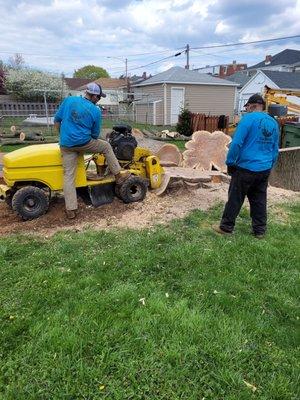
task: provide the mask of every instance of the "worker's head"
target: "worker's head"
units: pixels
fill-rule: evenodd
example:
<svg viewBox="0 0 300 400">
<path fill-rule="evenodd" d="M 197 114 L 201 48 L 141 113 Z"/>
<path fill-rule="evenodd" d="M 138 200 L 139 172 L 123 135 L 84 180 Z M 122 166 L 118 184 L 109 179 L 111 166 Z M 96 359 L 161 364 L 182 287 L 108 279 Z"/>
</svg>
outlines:
<svg viewBox="0 0 300 400">
<path fill-rule="evenodd" d="M 105 92 L 104 94 L 100 85 L 93 82 L 87 85 L 86 94 L 86 98 L 87 98 L 95 104 L 102 98 L 100 97 L 106 97 L 106 96 Z"/>
<path fill-rule="evenodd" d="M 262 111 L 265 109 L 265 102 L 262 96 L 258 94 L 255 94 L 251 96 L 250 97 L 244 107 L 245 107 L 247 112 Z"/>
</svg>

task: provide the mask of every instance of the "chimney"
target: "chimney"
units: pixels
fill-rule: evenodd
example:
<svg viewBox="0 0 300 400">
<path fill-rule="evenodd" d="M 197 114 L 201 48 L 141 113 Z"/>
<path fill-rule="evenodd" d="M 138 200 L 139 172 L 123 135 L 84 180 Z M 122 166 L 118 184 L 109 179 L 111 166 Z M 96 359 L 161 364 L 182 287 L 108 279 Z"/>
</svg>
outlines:
<svg viewBox="0 0 300 400">
<path fill-rule="evenodd" d="M 270 64 L 272 60 L 272 56 L 270 55 L 266 55 L 265 61 L 265 65 L 266 65 Z"/>
<path fill-rule="evenodd" d="M 144 80 L 147 79 L 147 73 L 145 72 L 143 72 L 142 77 Z"/>
</svg>

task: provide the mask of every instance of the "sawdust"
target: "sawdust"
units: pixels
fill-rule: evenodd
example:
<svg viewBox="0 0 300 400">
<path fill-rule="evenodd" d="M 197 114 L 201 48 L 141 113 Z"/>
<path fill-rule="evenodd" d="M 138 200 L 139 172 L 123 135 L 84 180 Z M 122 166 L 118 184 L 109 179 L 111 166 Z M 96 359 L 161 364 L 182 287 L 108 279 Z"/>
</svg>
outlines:
<svg viewBox="0 0 300 400">
<path fill-rule="evenodd" d="M 0 235 L 6 235 L 14 233 L 27 233 L 40 235 L 46 237 L 50 236 L 59 231 L 68 230 L 78 232 L 89 228 L 97 230 L 104 230 L 116 228 L 127 228 L 140 229 L 148 227 L 161 223 L 167 223 L 173 219 L 185 217 L 190 211 L 196 209 L 207 210 L 218 202 L 225 203 L 227 199 L 228 184 L 223 183 L 219 184 L 211 184 L 209 188 L 199 188 L 197 189 L 185 186 L 178 186 L 168 189 L 165 195 L 160 198 L 153 193 L 149 192 L 145 200 L 139 203 L 125 204 L 116 198 L 113 203 L 97 208 L 93 208 L 81 202 L 79 204 L 79 214 L 77 220 L 66 220 L 64 213 L 64 200 L 62 197 L 54 198 L 51 202 L 49 210 L 47 214 L 35 220 L 23 222 L 17 217 L 13 211 L 9 209 L 5 203 L 0 203 Z M 277 188 L 269 187 L 269 205 L 300 199 L 299 193 Z"/>
</svg>

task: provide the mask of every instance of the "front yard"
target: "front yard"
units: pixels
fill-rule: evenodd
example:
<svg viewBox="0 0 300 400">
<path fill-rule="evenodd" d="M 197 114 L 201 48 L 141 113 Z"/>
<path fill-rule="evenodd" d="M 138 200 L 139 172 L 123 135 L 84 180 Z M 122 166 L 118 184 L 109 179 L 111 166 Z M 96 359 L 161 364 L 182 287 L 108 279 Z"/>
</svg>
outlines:
<svg viewBox="0 0 300 400">
<path fill-rule="evenodd" d="M 244 399 L 293 400 L 299 399 L 298 364 L 299 295 L 297 288 L 300 260 L 300 205 L 281 206 L 279 213 L 271 217 L 268 238 L 260 241 L 249 236 L 248 215 L 244 210 L 239 219 L 236 234 L 231 237 L 219 237 L 210 228 L 211 224 L 219 219 L 221 208 L 215 208 L 208 212 L 195 211 L 184 219 L 173 221 L 169 225 L 140 230 L 85 231 L 59 233 L 50 238 L 33 236 L 9 236 L 0 238 L 1 280 L 0 301 L 0 398 L 5 400 L 72 399 L 133 399 L 240 400 Z"/>
</svg>

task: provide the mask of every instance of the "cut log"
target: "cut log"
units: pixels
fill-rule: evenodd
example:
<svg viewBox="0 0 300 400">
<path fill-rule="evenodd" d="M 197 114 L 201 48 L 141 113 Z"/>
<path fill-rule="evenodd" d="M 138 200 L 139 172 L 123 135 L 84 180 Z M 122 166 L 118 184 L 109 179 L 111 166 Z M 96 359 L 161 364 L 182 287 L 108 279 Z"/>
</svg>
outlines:
<svg viewBox="0 0 300 400">
<path fill-rule="evenodd" d="M 26 140 L 27 141 L 43 141 L 45 140 L 43 135 L 40 133 L 35 133 L 37 132 L 31 133 L 20 132 L 19 139 L 22 141 Z"/>
<path fill-rule="evenodd" d="M 201 186 L 205 183 L 213 182 L 218 183 L 222 182 L 225 175 L 219 172 L 215 171 L 205 171 L 205 172 L 191 168 L 175 167 L 164 167 L 165 173 L 163 176 L 162 183 L 160 187 L 154 191 L 155 194 L 160 195 L 164 193 L 167 188 L 174 182 L 182 182 L 186 184 L 191 187 L 197 187 Z"/>
<path fill-rule="evenodd" d="M 300 191 L 300 147 L 293 147 L 291 148 L 284 148 L 279 150 L 279 154 L 278 161 L 270 176 L 269 182 L 273 186 L 289 190 Z"/>
<path fill-rule="evenodd" d="M 198 169 L 205 171 L 211 171 L 213 168 L 219 171 L 226 172 L 227 168 L 225 163 L 228 150 L 228 145 L 231 141 L 231 138 L 227 135 L 220 131 L 216 131 L 212 133 L 205 131 L 198 131 L 193 133 L 191 140 L 185 144 L 186 149 L 183 153 L 183 167 Z"/>
<path fill-rule="evenodd" d="M 178 166 L 181 164 L 182 160 L 182 155 L 177 146 L 172 144 L 165 144 L 156 152 L 156 156 L 160 159 L 160 164 L 163 166 Z"/>
<path fill-rule="evenodd" d="M 144 135 L 141 130 L 137 129 L 138 128 L 133 128 L 132 130 L 132 134 L 135 138 L 139 139 L 137 138 L 144 138 Z"/>
<path fill-rule="evenodd" d="M 168 132 L 166 133 L 167 137 L 173 138 L 173 139 L 178 137 L 179 135 L 179 133 L 174 131 L 170 132 Z"/>
<path fill-rule="evenodd" d="M 154 190 L 153 192 L 158 196 L 164 193 L 170 182 L 171 177 L 170 174 L 166 173 L 162 176 L 162 181 L 160 186 L 159 188 Z"/>
</svg>

